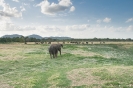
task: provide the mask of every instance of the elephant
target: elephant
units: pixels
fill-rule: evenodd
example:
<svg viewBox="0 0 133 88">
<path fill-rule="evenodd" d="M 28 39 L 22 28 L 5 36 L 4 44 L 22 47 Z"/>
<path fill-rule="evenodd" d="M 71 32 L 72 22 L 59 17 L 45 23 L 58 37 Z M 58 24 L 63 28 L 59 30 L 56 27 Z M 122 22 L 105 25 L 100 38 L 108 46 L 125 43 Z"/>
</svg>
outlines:
<svg viewBox="0 0 133 88">
<path fill-rule="evenodd" d="M 52 54 L 54 59 L 55 58 L 56 58 L 58 54 L 58 50 L 59 51 L 61 56 L 61 47 L 63 47 L 63 44 L 52 44 L 51 46 L 50 44 L 49 50 L 50 56 L 52 60 Z"/>
<path fill-rule="evenodd" d="M 61 56 L 61 46 L 63 49 L 63 44 L 55 44 L 57 49 L 60 53 Z"/>
<path fill-rule="evenodd" d="M 54 59 L 55 57 L 56 59 L 58 52 L 58 51 L 56 47 L 57 46 L 52 44 L 49 48 L 49 53 L 52 60 L 52 54 Z"/>
</svg>

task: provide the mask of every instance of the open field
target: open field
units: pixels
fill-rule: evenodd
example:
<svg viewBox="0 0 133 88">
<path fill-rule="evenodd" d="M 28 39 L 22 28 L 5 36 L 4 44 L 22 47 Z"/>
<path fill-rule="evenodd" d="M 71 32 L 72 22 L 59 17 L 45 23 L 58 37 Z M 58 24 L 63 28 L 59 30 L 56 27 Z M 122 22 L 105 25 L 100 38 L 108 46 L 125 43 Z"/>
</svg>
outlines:
<svg viewBox="0 0 133 88">
<path fill-rule="evenodd" d="M 93 42 L 88 41 L 84 42 L 86 41 L 80 41 L 80 44 L 83 44 L 81 43 L 86 44 L 86 43 L 87 42 L 89 43 L 87 44 L 129 44 L 127 45 L 133 44 L 133 42 L 125 42 L 127 41 L 123 42 L 111 41 L 106 42 L 100 41 L 102 42 L 97 41 L 93 41 Z M 58 43 L 62 44 L 66 43 L 64 44 L 74 44 L 76 43 L 72 43 L 69 41 L 67 42 L 51 42 L 51 44 L 58 44 Z M 27 42 L 27 44 L 33 44 L 37 43 L 38 44 L 42 44 L 39 42 Z M 44 42 L 44 44 L 48 44 L 50 42 Z"/>
<path fill-rule="evenodd" d="M 131 43 L 103 44 L 90 44 L 86 45 L 68 44 L 64 45 L 63 49 L 62 50 L 62 56 L 58 55 L 58 58 L 54 59 L 50 59 L 49 52 L 48 54 L 48 49 L 49 45 L 43 44 L 29 44 L 25 45 L 20 43 L 16 44 L 0 44 L 0 88 L 133 88 L 133 44 Z"/>
</svg>

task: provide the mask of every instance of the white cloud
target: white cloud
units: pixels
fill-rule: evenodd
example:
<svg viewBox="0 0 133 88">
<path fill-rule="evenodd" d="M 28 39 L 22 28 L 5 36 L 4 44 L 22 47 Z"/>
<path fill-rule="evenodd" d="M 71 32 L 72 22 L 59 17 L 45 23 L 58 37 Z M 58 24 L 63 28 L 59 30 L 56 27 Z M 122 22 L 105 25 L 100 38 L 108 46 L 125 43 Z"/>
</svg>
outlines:
<svg viewBox="0 0 133 88">
<path fill-rule="evenodd" d="M 44 25 L 46 26 L 39 26 L 37 27 L 42 27 L 44 31 L 45 30 L 46 32 L 50 31 L 49 32 L 53 31 L 51 32 L 63 31 L 57 26 L 50 26 Z"/>
<path fill-rule="evenodd" d="M 101 23 L 103 21 L 99 19 L 100 20 L 95 21 L 98 23 Z"/>
<path fill-rule="evenodd" d="M 38 34 L 42 36 L 70 36 L 71 33 L 72 35 L 79 32 L 80 30 L 80 32 L 84 32 L 84 31 L 89 29 L 90 27 L 90 25 L 86 24 L 78 25 L 62 26 L 47 25 L 43 25 L 33 26 L 34 25 L 20 26 L 13 24 L 15 23 L 9 22 L 11 23 L 7 22 L 2 22 L 4 23 L 0 23 L 1 26 L 2 24 L 0 31 L 2 32 L 6 32 L 6 34 L 11 34 L 11 33 L 15 34 L 13 33 L 17 34 L 15 33 L 21 34 L 25 36 L 32 34 Z M 78 35 L 77 36 L 78 38 Z"/>
<path fill-rule="evenodd" d="M 20 6 L 22 12 L 25 11 L 27 10 L 22 6 Z"/>
<path fill-rule="evenodd" d="M 4 0 L 0 0 L 0 6 L 4 6 L 5 2 L 4 4 Z"/>
<path fill-rule="evenodd" d="M 57 4 L 53 2 L 51 3 L 47 0 L 42 1 L 39 5 L 38 3 L 36 6 L 40 6 L 41 7 L 41 11 L 43 14 L 50 15 L 55 15 L 59 12 L 62 12 L 67 10 L 70 9 L 70 11 L 74 11 L 76 9 L 74 8 L 76 7 L 72 6 L 72 2 L 69 0 L 57 0 L 60 2 Z"/>
<path fill-rule="evenodd" d="M 119 28 L 115 28 L 114 31 L 115 32 L 119 32 L 117 33 L 123 32 L 126 30 L 122 27 L 117 27 Z"/>
<path fill-rule="evenodd" d="M 133 21 L 133 18 L 131 18 L 127 20 L 126 23 L 131 22 Z"/>
<path fill-rule="evenodd" d="M 98 23 L 102 23 L 103 22 L 107 23 L 111 22 L 111 18 L 106 18 L 108 17 L 104 18 L 103 20 L 99 19 L 95 21 Z"/>
<path fill-rule="evenodd" d="M 0 0 L 0 6 L 4 7 L 3 8 L 3 10 L 0 10 L 0 16 L 9 17 L 22 17 L 22 13 L 20 11 L 19 13 L 17 9 L 16 8 L 16 7 L 11 8 L 9 4 L 5 3 L 4 0 Z"/>
<path fill-rule="evenodd" d="M 59 1 L 59 5 L 65 6 L 69 6 L 73 4 L 72 3 L 71 0 L 57 0 Z"/>
<path fill-rule="evenodd" d="M 23 5 L 28 6 L 31 4 L 23 3 Z"/>
<path fill-rule="evenodd" d="M 70 9 L 70 13 L 71 12 L 75 11 L 75 7 L 73 5 Z"/>
<path fill-rule="evenodd" d="M 31 1 L 35 1 L 33 0 L 28 0 Z"/>
<path fill-rule="evenodd" d="M 11 21 L 9 17 L 5 17 L 0 15 L 0 23 L 7 22 L 11 22 Z"/>
<path fill-rule="evenodd" d="M 83 25 L 78 25 L 66 26 L 66 30 L 79 31 L 81 31 L 89 29 L 90 25 L 88 24 L 81 24 Z"/>
<path fill-rule="evenodd" d="M 2 22 L 0 22 L 1 27 L 0 31 L 4 31 L 9 32 L 9 31 L 16 32 L 16 31 L 19 32 L 17 31 L 22 32 L 27 31 L 27 33 L 30 31 L 34 31 L 36 33 L 39 31 L 44 33 L 45 32 L 52 32 L 53 33 L 58 31 L 59 32 L 60 31 L 61 32 L 64 30 L 61 30 L 61 28 L 57 26 L 51 26 L 43 25 L 35 26 L 31 25 L 21 26 L 15 25 L 15 24 L 11 22 L 7 22 L 6 20 L 6 22 L 4 21 Z"/>
<path fill-rule="evenodd" d="M 107 18 L 107 17 L 102 21 L 106 23 L 107 23 L 111 22 L 111 18 Z"/>
<path fill-rule="evenodd" d="M 1 22 L 0 21 L 0 25 L 2 25 L 0 31 L 0 36 L 2 36 L 4 34 L 20 34 L 25 36 L 33 34 L 37 34 L 43 36 L 43 37 L 48 36 L 67 36 L 75 38 L 95 38 L 93 37 L 102 38 L 108 38 L 106 37 L 113 38 L 121 38 L 119 37 L 124 38 L 128 36 L 122 37 L 124 36 L 120 33 L 123 33 L 123 35 L 126 31 L 124 27 L 105 26 L 95 25 L 84 24 L 76 25 L 62 26 L 46 25 L 37 25 L 39 26 L 32 25 L 22 26 L 18 26 L 11 22 L 3 22 L 3 24 L 1 24 Z M 133 26 L 131 25 L 126 29 L 130 31 L 133 30 Z M 131 34 L 133 33 L 131 32 L 130 32 Z"/>
<path fill-rule="evenodd" d="M 133 31 L 133 25 L 130 25 L 127 29 L 127 31 Z"/>
<path fill-rule="evenodd" d="M 9 26 L 8 25 L 12 23 L 11 19 L 9 19 L 11 18 L 6 16 L 0 15 L 0 23 L 1 27 L 0 25 L 0 31 L 4 31 L 5 30 L 6 31 L 7 30 Z"/>
<path fill-rule="evenodd" d="M 13 0 L 11 1 L 19 2 L 19 0 Z"/>
</svg>

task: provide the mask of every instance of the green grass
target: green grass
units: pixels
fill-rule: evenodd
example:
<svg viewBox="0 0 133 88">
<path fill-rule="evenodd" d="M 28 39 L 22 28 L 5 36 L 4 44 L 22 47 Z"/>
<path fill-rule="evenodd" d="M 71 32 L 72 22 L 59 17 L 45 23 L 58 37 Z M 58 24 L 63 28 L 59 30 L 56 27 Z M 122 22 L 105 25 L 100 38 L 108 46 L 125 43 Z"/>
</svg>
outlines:
<svg viewBox="0 0 133 88">
<path fill-rule="evenodd" d="M 48 51 L 48 46 L 50 45 L 26 45 L 20 44 L 16 45 L 12 44 L 8 44 L 4 45 L 4 44 L 1 46 L 7 46 L 5 50 L 4 47 L 0 53 L 0 83 L 2 86 L 6 86 L 8 84 L 9 87 L 22 88 L 57 88 L 55 87 L 64 88 L 86 88 L 90 87 L 91 88 L 95 87 L 102 88 L 132 88 L 133 86 L 133 80 L 132 82 L 133 76 L 133 58 L 133 54 L 132 56 L 133 50 L 133 45 L 129 48 L 124 47 L 124 45 L 64 45 L 63 49 L 62 50 L 62 56 L 58 55 L 58 58 L 54 59 L 50 59 L 50 57 Z M 86 84 L 76 84 L 77 83 L 85 80 L 85 77 L 92 77 L 94 82 Z M 81 71 L 73 80 L 68 77 L 69 75 L 73 75 L 79 72 L 76 71 L 80 71 L 80 68 L 84 69 L 88 69 L 88 71 Z M 78 69 L 72 74 L 67 74 L 70 72 L 76 70 L 74 69 Z M 88 55 L 90 52 L 96 54 L 89 56 Z M 76 54 L 75 51 L 76 51 L 81 54 Z M 102 83 L 98 83 L 99 79 Z M 76 77 L 79 80 L 77 81 L 76 82 Z M 84 52 L 88 52 L 85 55 Z M 91 76 L 90 76 L 86 74 L 91 74 Z M 75 81 L 74 85 L 73 81 Z M 82 76 L 84 77 L 79 77 Z"/>
</svg>

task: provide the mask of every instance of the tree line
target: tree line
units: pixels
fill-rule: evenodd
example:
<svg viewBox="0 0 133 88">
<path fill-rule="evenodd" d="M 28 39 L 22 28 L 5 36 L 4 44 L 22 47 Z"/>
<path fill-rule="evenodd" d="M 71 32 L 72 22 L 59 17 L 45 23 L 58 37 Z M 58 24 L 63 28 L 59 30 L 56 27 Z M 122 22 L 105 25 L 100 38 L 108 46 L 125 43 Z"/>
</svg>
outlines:
<svg viewBox="0 0 133 88">
<path fill-rule="evenodd" d="M 7 43 L 18 42 L 27 44 L 27 42 L 41 42 L 42 43 L 47 41 L 48 42 L 53 42 L 58 40 L 59 39 L 54 39 L 50 38 L 44 39 L 46 38 L 39 39 L 31 37 L 26 37 L 22 36 L 20 37 L 12 37 L 14 38 L 6 37 L 1 37 L 0 39 L 0 43 Z"/>
<path fill-rule="evenodd" d="M 85 39 L 73 39 L 75 38 L 67 39 L 60 39 L 62 40 L 58 39 L 46 38 L 39 39 L 30 37 L 31 38 L 22 36 L 20 37 L 12 37 L 14 38 L 6 37 L 1 37 L 0 39 L 0 43 L 7 43 L 18 42 L 27 44 L 27 42 L 39 42 L 43 44 L 45 42 L 80 42 L 78 41 L 83 42 L 106 42 L 110 41 L 119 42 L 133 42 L 133 39 L 129 38 L 125 39 L 117 39 L 113 38 L 115 39 L 105 38 L 93 38 L 89 39 L 91 38 Z"/>
</svg>

